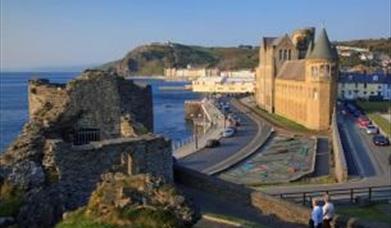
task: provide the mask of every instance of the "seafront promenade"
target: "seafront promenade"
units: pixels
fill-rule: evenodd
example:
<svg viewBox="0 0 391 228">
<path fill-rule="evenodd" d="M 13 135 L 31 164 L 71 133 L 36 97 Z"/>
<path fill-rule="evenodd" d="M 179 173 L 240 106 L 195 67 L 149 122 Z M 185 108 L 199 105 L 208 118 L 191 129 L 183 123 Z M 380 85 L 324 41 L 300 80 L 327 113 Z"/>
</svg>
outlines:
<svg viewBox="0 0 391 228">
<path fill-rule="evenodd" d="M 221 139 L 221 133 L 224 129 L 224 123 L 225 119 L 223 113 L 216 107 L 214 105 L 211 100 L 204 100 L 200 102 L 201 108 L 205 115 L 207 120 L 204 122 L 208 122 L 203 126 L 205 129 L 205 133 L 197 135 L 193 134 L 192 138 L 183 144 L 177 147 L 173 144 L 173 154 L 175 158 L 180 159 L 189 155 L 205 147 L 208 140 L 211 139 Z"/>
</svg>

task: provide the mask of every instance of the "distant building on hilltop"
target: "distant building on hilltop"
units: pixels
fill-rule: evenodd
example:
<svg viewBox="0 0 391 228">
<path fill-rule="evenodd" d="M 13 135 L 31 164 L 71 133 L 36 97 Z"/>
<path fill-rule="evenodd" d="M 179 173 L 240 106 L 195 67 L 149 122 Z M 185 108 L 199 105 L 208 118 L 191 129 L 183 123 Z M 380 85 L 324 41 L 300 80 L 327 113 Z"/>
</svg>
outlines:
<svg viewBox="0 0 391 228">
<path fill-rule="evenodd" d="M 319 130 L 323 130 L 328 129 L 330 124 L 336 95 L 336 83 L 338 75 L 338 57 L 336 49 L 331 45 L 325 29 L 322 29 L 315 43 L 314 40 L 315 28 L 305 28 L 294 31 L 290 36 L 286 34 L 281 37 L 263 37 L 260 49 L 260 63 L 256 73 L 256 81 L 255 96 L 257 104 L 263 109 L 271 113 L 275 113 L 301 124 L 310 129 Z"/>
</svg>

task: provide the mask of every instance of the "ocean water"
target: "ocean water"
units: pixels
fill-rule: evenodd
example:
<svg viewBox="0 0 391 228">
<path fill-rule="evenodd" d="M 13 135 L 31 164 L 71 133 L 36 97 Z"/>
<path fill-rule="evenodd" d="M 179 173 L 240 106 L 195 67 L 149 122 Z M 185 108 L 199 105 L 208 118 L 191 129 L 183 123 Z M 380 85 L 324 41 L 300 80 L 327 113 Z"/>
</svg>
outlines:
<svg viewBox="0 0 391 228">
<path fill-rule="evenodd" d="M 0 72 L 0 153 L 15 139 L 21 130 L 24 124 L 28 119 L 28 109 L 27 86 L 28 80 L 34 78 L 47 78 L 52 82 L 65 83 L 79 75 L 79 73 L 8 73 Z M 175 141 L 178 141 L 190 137 L 192 133 L 192 129 L 191 124 L 187 123 L 184 118 L 184 101 L 191 99 L 198 99 L 199 95 L 190 91 L 164 91 L 159 89 L 160 86 L 181 86 L 186 83 L 180 82 L 168 82 L 161 80 L 153 79 L 149 80 L 137 79 L 134 81 L 141 84 L 151 84 L 153 93 L 154 123 L 154 133 L 163 135 Z"/>
</svg>

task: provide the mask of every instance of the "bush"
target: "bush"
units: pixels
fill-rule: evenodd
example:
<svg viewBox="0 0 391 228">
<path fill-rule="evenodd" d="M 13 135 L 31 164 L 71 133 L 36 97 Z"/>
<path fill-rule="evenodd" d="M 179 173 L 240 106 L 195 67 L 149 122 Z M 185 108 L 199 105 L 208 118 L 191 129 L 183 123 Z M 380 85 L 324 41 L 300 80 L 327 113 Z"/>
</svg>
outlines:
<svg viewBox="0 0 391 228">
<path fill-rule="evenodd" d="M 19 189 L 8 181 L 5 181 L 0 187 L 0 217 L 15 216 L 16 216 L 22 204 L 23 200 L 23 191 Z"/>
</svg>

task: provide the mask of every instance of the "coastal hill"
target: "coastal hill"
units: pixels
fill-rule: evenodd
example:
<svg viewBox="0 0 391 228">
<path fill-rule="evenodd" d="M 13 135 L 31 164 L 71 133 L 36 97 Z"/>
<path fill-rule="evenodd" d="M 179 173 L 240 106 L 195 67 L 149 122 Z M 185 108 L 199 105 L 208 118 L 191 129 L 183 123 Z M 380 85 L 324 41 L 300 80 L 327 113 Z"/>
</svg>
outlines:
<svg viewBox="0 0 391 228">
<path fill-rule="evenodd" d="M 181 44 L 180 43 L 155 43 L 139 46 L 127 53 L 124 58 L 98 66 L 99 69 L 114 72 L 122 76 L 132 76 L 137 75 L 142 76 L 159 75 L 163 75 L 165 68 L 175 67 L 178 68 L 184 68 L 190 65 L 193 67 L 216 67 L 223 70 L 253 69 L 259 64 L 259 46 L 242 45 L 235 47 L 207 47 Z M 377 39 L 356 40 L 348 41 L 337 41 L 333 44 L 347 46 L 367 48 L 372 51 L 385 53 L 391 56 L 391 42 L 390 38 L 381 38 Z"/>
<path fill-rule="evenodd" d="M 110 71 L 111 71 L 123 76 L 142 75 L 163 75 L 164 69 L 171 67 L 184 68 L 189 64 L 193 67 L 217 67 L 223 70 L 233 70 L 247 68 L 254 68 L 258 63 L 258 48 L 250 46 L 228 47 L 210 47 L 192 46 L 173 43 L 151 43 L 151 44 L 139 46 L 132 50 L 122 59 L 105 64 L 97 68 Z"/>
</svg>

